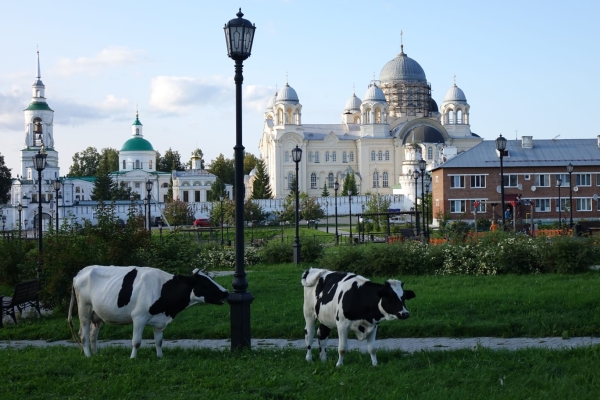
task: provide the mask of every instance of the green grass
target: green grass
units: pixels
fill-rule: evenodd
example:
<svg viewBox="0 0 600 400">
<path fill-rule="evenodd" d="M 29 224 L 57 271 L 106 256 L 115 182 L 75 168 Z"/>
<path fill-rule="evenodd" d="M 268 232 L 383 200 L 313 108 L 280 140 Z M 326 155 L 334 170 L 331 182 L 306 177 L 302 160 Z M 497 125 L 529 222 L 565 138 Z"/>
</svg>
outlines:
<svg viewBox="0 0 600 400">
<path fill-rule="evenodd" d="M 0 351 L 3 372 L 0 399 L 45 399 L 49 398 L 90 399 L 231 399 L 235 398 L 256 399 L 483 399 L 597 399 L 600 392 L 600 347 L 558 351 L 544 350 L 495 351 L 484 349 L 406 354 L 399 351 L 378 353 L 379 367 L 371 367 L 368 355 L 354 351 L 348 353 L 343 367 L 335 368 L 335 350 L 330 351 L 330 361 L 306 363 L 303 350 L 268 350 L 235 352 L 200 349 L 196 350 L 165 349 L 165 358 L 157 360 L 152 347 L 142 347 L 136 360 L 129 360 L 129 350 L 115 347 L 102 349 L 98 355 L 86 360 L 78 348 L 49 348 Z"/>
<path fill-rule="evenodd" d="M 600 282 L 600 272 L 590 272 L 585 274 L 569 275 L 439 276 L 410 276 L 400 277 L 405 283 L 405 288 L 415 290 L 417 297 L 407 303 L 412 316 L 406 321 L 383 322 L 378 331 L 378 338 L 403 337 L 471 337 L 490 336 L 494 337 L 595 336 L 600 335 L 600 304 L 598 297 Z M 255 298 L 251 306 L 251 335 L 255 338 L 277 338 L 296 339 L 303 338 L 304 320 L 302 312 L 303 292 L 300 280 L 304 268 L 290 264 L 264 266 L 252 266 L 248 274 L 249 291 Z M 165 329 L 165 339 L 230 338 L 229 306 L 198 305 L 184 311 Z M 71 339 L 71 335 L 66 322 L 66 311 L 57 311 L 51 316 L 40 318 L 33 317 L 20 320 L 18 327 L 11 324 L 0 330 L 0 340 L 24 340 L 28 339 L 57 340 Z M 101 340 L 131 338 L 131 326 L 119 326 L 103 325 L 99 336 Z M 226 287 L 231 288 L 232 276 L 216 278 L 218 282 Z M 144 338 L 152 338 L 151 328 L 146 328 Z M 373 278 L 381 282 L 384 278 Z"/>
</svg>

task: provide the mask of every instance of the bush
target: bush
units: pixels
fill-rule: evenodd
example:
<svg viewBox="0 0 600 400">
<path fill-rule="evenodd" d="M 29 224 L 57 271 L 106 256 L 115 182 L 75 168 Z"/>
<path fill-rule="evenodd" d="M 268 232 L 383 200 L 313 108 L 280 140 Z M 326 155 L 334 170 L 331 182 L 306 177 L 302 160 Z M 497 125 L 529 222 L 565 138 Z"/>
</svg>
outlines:
<svg viewBox="0 0 600 400">
<path fill-rule="evenodd" d="M 587 271 L 590 266 L 598 263 L 598 247 L 594 243 L 592 238 L 586 238 L 563 236 L 559 236 L 547 239 L 543 238 L 538 239 L 540 243 L 540 250 L 541 266 L 542 272 L 563 273 L 578 273 Z"/>
<path fill-rule="evenodd" d="M 282 242 L 276 239 L 267 242 L 267 245 L 260 250 L 259 254 L 261 262 L 267 264 L 275 264 L 288 263 L 293 261 L 293 251 L 292 247 L 290 243 Z"/>
<path fill-rule="evenodd" d="M 0 258 L 0 283 L 13 286 L 18 282 L 23 280 L 35 278 L 35 267 L 37 256 L 37 242 L 12 238 L 9 240 L 0 240 L 0 254 L 3 254 Z M 28 266 L 26 255 L 32 250 L 32 259 Z"/>
</svg>

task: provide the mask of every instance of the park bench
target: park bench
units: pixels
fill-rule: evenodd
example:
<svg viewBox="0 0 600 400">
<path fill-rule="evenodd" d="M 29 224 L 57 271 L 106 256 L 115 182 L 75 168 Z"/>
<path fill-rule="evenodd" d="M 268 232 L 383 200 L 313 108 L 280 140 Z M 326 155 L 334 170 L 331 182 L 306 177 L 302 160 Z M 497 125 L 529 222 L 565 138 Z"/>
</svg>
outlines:
<svg viewBox="0 0 600 400">
<path fill-rule="evenodd" d="M 401 236 L 406 239 L 419 239 L 415 236 L 414 231 L 412 228 L 403 228 L 401 229 L 400 230 Z"/>
<path fill-rule="evenodd" d="M 588 236 L 597 235 L 600 231 L 600 221 L 579 221 L 575 226 L 575 231 L 577 235 L 584 235 Z"/>
<path fill-rule="evenodd" d="M 29 281 L 20 282 L 15 285 L 14 293 L 12 297 L 0 295 L 1 307 L 0 329 L 3 325 L 2 320 L 5 315 L 10 315 L 17 325 L 17 321 L 15 311 L 16 307 L 21 315 L 23 311 L 28 305 L 35 308 L 41 316 L 38 294 L 40 289 L 40 285 L 38 279 L 28 280 Z"/>
</svg>

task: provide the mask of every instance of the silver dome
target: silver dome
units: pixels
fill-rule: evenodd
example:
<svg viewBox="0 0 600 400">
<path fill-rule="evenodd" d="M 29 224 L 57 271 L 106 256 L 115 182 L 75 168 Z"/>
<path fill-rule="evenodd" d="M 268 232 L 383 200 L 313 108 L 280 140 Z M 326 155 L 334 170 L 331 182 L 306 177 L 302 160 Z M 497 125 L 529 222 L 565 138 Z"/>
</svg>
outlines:
<svg viewBox="0 0 600 400">
<path fill-rule="evenodd" d="M 354 93 L 351 98 L 349 98 L 345 105 L 344 112 L 345 113 L 350 113 L 360 111 L 360 106 L 362 102 Z"/>
<path fill-rule="evenodd" d="M 466 103 L 467 101 L 466 97 L 463 91 L 454 84 L 447 92 L 444 98 L 444 102 L 462 102 Z"/>
<path fill-rule="evenodd" d="M 286 85 L 279 91 L 277 95 L 276 100 L 277 103 L 282 102 L 290 102 L 294 104 L 298 104 L 299 100 L 296 91 L 286 83 Z"/>
<path fill-rule="evenodd" d="M 380 82 L 387 82 L 410 81 L 423 82 L 427 82 L 425 73 L 421 66 L 414 60 L 410 58 L 404 53 L 402 49 L 400 54 L 394 59 L 388 62 L 382 69 L 380 75 Z"/>
<path fill-rule="evenodd" d="M 383 92 L 376 84 L 372 83 L 369 87 L 367 91 L 364 96 L 364 102 L 370 101 L 375 102 L 386 102 L 386 100 L 385 96 Z"/>
<path fill-rule="evenodd" d="M 269 100 L 266 107 L 266 110 L 271 110 L 273 107 L 275 103 L 277 95 L 277 92 L 275 92 L 275 93 Z"/>
</svg>

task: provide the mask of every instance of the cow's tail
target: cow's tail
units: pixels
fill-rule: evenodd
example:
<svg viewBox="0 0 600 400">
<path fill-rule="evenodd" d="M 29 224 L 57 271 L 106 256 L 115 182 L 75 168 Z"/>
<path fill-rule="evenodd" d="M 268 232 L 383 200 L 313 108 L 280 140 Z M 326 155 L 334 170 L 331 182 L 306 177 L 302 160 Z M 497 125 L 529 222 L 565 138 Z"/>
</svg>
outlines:
<svg viewBox="0 0 600 400">
<path fill-rule="evenodd" d="M 321 276 L 329 271 L 324 269 L 310 268 L 311 269 L 307 270 L 303 273 L 301 282 L 304 287 L 311 287 L 316 285 L 318 281 Z"/>
<path fill-rule="evenodd" d="M 81 349 L 83 348 L 82 345 L 79 335 L 75 333 L 75 332 L 72 319 L 72 315 L 73 307 L 76 301 L 75 290 L 74 286 L 73 285 L 72 290 L 70 302 L 68 313 L 68 322 L 74 341 L 78 344 Z"/>
</svg>

